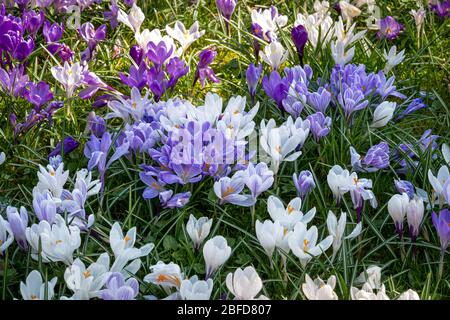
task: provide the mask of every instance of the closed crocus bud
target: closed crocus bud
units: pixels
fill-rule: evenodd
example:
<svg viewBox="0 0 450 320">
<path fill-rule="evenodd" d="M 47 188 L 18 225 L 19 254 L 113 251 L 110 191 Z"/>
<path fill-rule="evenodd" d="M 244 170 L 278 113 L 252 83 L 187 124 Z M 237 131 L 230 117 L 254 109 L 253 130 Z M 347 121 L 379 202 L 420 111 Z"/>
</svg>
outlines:
<svg viewBox="0 0 450 320">
<path fill-rule="evenodd" d="M 51 24 L 47 19 L 44 23 L 43 30 L 42 30 L 44 38 L 45 39 L 47 43 L 57 42 L 62 38 L 63 32 L 64 31 L 63 24 L 59 24 L 55 23 Z"/>
<path fill-rule="evenodd" d="M 262 223 L 257 219 L 255 229 L 256 227 L 256 234 L 259 241 L 261 245 L 271 260 L 277 243 L 281 242 L 283 237 L 284 229 L 278 221 L 273 222 L 270 220 L 266 220 Z"/>
<path fill-rule="evenodd" d="M 132 58 L 135 62 L 136 64 L 140 65 L 140 64 L 142 61 L 144 54 L 144 52 L 142 48 L 138 45 L 134 45 L 130 48 L 130 52 L 129 53 Z"/>
<path fill-rule="evenodd" d="M 393 118 L 393 115 L 397 104 L 394 102 L 390 102 L 386 101 L 382 103 L 375 109 L 374 114 L 373 121 L 371 125 L 372 128 L 378 128 L 386 126 L 389 121 Z"/>
<path fill-rule="evenodd" d="M 90 111 L 87 122 L 88 128 L 88 130 L 98 138 L 101 138 L 106 130 L 106 124 L 105 119 L 101 117 L 96 115 L 94 111 Z"/>
<path fill-rule="evenodd" d="M 409 203 L 409 198 L 407 194 L 403 192 L 402 196 L 397 194 L 391 197 L 388 203 L 388 211 L 394 222 L 396 230 L 401 240 L 403 233 L 403 224 L 406 213 L 406 209 Z"/>
<path fill-rule="evenodd" d="M 231 254 L 231 247 L 227 243 L 226 239 L 221 236 L 215 236 L 206 242 L 203 248 L 203 253 L 205 261 L 206 267 L 206 280 L 222 265 L 227 261 Z"/>
<path fill-rule="evenodd" d="M 34 40 L 31 37 L 25 40 L 24 38 L 20 43 L 19 43 L 16 50 L 14 51 L 13 56 L 16 60 L 21 61 L 22 61 L 28 57 L 33 51 L 35 46 Z"/>
<path fill-rule="evenodd" d="M 197 276 L 194 276 L 189 279 L 183 280 L 180 287 L 180 295 L 183 300 L 209 300 L 210 298 L 213 287 L 213 280 L 209 279 L 205 281 L 203 280 L 199 280 Z"/>
<path fill-rule="evenodd" d="M 405 193 L 409 196 L 410 199 L 413 199 L 415 193 L 413 184 L 411 182 L 404 180 L 395 180 L 394 182 L 397 190 L 400 194 Z"/>
<path fill-rule="evenodd" d="M 23 207 L 20 208 L 20 214 L 16 207 L 8 206 L 6 210 L 7 216 L 8 221 L 11 229 L 17 242 L 22 249 L 26 250 L 28 246 L 26 239 L 26 229 L 28 225 L 28 215 L 27 210 Z"/>
<path fill-rule="evenodd" d="M 23 20 L 24 24 L 26 28 L 30 34 L 34 34 L 38 31 L 42 24 L 45 18 L 44 12 L 43 11 L 37 12 L 33 10 L 24 13 Z"/>
<path fill-rule="evenodd" d="M 308 40 L 308 33 L 303 25 L 298 25 L 291 30 L 291 37 L 297 50 L 297 51 L 301 65 L 303 65 L 304 48 Z"/>
<path fill-rule="evenodd" d="M 298 178 L 296 173 L 293 174 L 293 180 L 298 196 L 302 198 L 302 200 L 316 187 L 312 173 L 308 170 L 304 170 L 303 172 L 302 170 L 298 176 Z"/>
<path fill-rule="evenodd" d="M 196 249 L 198 249 L 205 238 L 209 235 L 212 224 L 213 219 L 209 219 L 206 217 L 202 217 L 197 220 L 191 213 L 188 222 L 186 226 L 186 230 L 189 236 L 193 242 Z"/>
<path fill-rule="evenodd" d="M 236 0 L 216 0 L 216 4 L 218 9 L 221 14 L 226 20 L 225 22 L 227 30 L 227 34 L 229 31 L 229 21 L 235 9 L 237 2 Z"/>
<path fill-rule="evenodd" d="M 412 241 L 415 242 L 419 233 L 421 223 L 423 219 L 424 213 L 424 206 L 422 198 L 415 196 L 414 199 L 410 200 L 406 208 L 407 218 L 408 223 L 409 227 L 409 231 Z"/>
<path fill-rule="evenodd" d="M 229 291 L 235 296 L 235 300 L 250 300 L 254 299 L 261 290 L 263 286 L 262 281 L 256 271 L 252 266 L 248 266 L 243 271 L 240 267 L 233 273 L 229 273 L 226 278 L 226 285 Z"/>
<path fill-rule="evenodd" d="M 419 296 L 415 290 L 409 289 L 401 294 L 397 300 L 421 300 Z"/>
<path fill-rule="evenodd" d="M 256 90 L 262 71 L 262 67 L 261 63 L 257 68 L 254 64 L 250 64 L 246 72 L 246 79 L 252 101 L 254 100 L 254 95 L 255 97 Z"/>
</svg>

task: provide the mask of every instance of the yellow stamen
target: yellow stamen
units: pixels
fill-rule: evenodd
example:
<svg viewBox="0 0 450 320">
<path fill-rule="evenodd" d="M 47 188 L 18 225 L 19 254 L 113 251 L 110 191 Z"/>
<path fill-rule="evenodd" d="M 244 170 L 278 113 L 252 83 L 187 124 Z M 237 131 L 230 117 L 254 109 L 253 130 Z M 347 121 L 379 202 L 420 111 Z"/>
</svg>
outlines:
<svg viewBox="0 0 450 320">
<path fill-rule="evenodd" d="M 303 251 L 306 252 L 308 251 L 309 240 L 305 239 L 304 238 L 303 245 L 304 243 Z"/>
<path fill-rule="evenodd" d="M 275 151 L 278 151 L 276 152 L 281 153 L 281 146 L 280 145 L 276 145 L 275 147 Z"/>
<path fill-rule="evenodd" d="M 51 172 L 50 173 L 51 176 L 55 176 L 56 173 L 53 171 Z"/>
<path fill-rule="evenodd" d="M 31 300 L 39 300 L 37 296 L 35 295 L 31 295 Z"/>
<path fill-rule="evenodd" d="M 284 236 L 286 236 L 288 232 L 288 229 L 286 228 L 284 228 Z"/>
<path fill-rule="evenodd" d="M 223 197 L 225 197 L 229 195 L 235 191 L 233 187 L 229 186 L 228 186 L 226 190 L 223 194 Z"/>
<path fill-rule="evenodd" d="M 91 277 L 91 275 L 90 271 L 87 270 L 83 272 L 83 275 L 86 280 L 90 275 Z"/>
<path fill-rule="evenodd" d="M 132 105 L 131 105 L 133 109 L 136 109 L 137 107 L 137 103 L 135 102 L 133 102 Z"/>
<path fill-rule="evenodd" d="M 125 244 L 127 244 L 131 239 L 127 234 L 124 238 Z"/>
<path fill-rule="evenodd" d="M 175 284 L 176 286 L 180 286 L 181 281 L 180 280 L 178 277 L 170 275 L 171 276 L 164 274 L 160 274 L 157 279 L 156 281 L 159 283 L 163 282 L 167 282 Z"/>
<path fill-rule="evenodd" d="M 288 214 L 291 214 L 294 210 L 294 208 L 289 204 L 287 208 Z"/>
<path fill-rule="evenodd" d="M 59 244 L 63 242 L 62 240 L 57 240 L 56 239 L 55 244 Z"/>
</svg>

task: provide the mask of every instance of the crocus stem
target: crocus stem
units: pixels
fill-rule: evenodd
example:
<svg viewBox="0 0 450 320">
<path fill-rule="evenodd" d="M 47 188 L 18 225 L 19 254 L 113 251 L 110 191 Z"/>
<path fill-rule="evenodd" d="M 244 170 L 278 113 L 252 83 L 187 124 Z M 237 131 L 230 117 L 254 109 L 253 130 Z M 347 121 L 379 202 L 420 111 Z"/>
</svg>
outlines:
<svg viewBox="0 0 450 320">
<path fill-rule="evenodd" d="M 438 278 L 438 282 L 441 278 L 443 273 L 444 262 L 445 250 L 441 250 L 440 260 L 439 265 Z"/>
<path fill-rule="evenodd" d="M 252 225 L 255 226 L 255 205 L 251 206 L 250 210 L 251 210 L 252 221 Z"/>
<path fill-rule="evenodd" d="M 3 277 L 3 284 L 2 299 L 5 300 L 6 300 L 6 288 L 8 281 L 7 282 L 8 264 L 8 250 L 6 249 L 4 264 Z"/>
</svg>

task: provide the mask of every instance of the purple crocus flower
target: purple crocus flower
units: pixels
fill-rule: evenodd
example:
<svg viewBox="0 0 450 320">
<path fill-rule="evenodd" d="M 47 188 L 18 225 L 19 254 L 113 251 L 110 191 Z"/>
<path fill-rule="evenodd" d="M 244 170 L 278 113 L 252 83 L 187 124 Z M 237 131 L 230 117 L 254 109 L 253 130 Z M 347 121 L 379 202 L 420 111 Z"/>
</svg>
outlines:
<svg viewBox="0 0 450 320">
<path fill-rule="evenodd" d="M 57 211 L 57 207 L 49 191 L 45 191 L 44 193 L 34 192 L 33 197 L 33 209 L 36 216 L 40 221 L 46 221 L 50 224 L 53 224 L 55 222 Z"/>
<path fill-rule="evenodd" d="M 252 33 L 254 36 L 262 40 L 263 40 L 264 36 L 263 35 L 262 29 L 260 25 L 256 23 L 252 23 L 251 27 Z M 260 43 L 257 39 L 254 39 L 253 41 L 253 45 L 256 62 L 259 62 Z"/>
<path fill-rule="evenodd" d="M 24 60 L 33 52 L 35 45 L 33 38 L 29 37 L 31 38 L 25 39 L 27 40 L 24 39 L 18 44 L 15 50 L 12 54 L 13 58 L 14 58 L 19 61 L 23 61 Z"/>
<path fill-rule="evenodd" d="M 357 222 L 360 223 L 362 216 L 362 211 L 364 206 L 364 202 L 368 200 L 373 208 L 377 208 L 378 204 L 375 196 L 371 189 L 372 187 L 372 180 L 368 179 L 359 179 L 356 177 L 352 182 L 349 188 L 353 205 L 357 215 Z"/>
<path fill-rule="evenodd" d="M 62 147 L 61 141 L 57 144 L 55 148 L 49 153 L 48 158 L 53 157 L 62 153 L 65 155 L 67 155 L 76 149 L 77 149 L 80 143 L 76 140 L 71 137 L 72 136 L 68 136 L 64 138 L 63 143 L 63 150 Z"/>
<path fill-rule="evenodd" d="M 47 19 L 44 23 L 43 29 L 42 31 L 44 38 L 45 39 L 47 43 L 55 43 L 59 41 L 62 37 L 64 29 L 64 27 L 62 23 L 61 24 L 55 23 L 51 24 Z"/>
<path fill-rule="evenodd" d="M 430 147 L 432 152 L 433 151 L 438 147 L 438 145 L 436 141 L 439 137 L 438 135 L 431 135 L 432 131 L 431 129 L 427 129 L 422 135 L 420 139 L 420 143 L 422 147 L 423 150 L 428 150 Z"/>
<path fill-rule="evenodd" d="M 147 81 L 148 85 L 154 96 L 154 101 L 158 102 L 166 90 L 167 88 L 167 82 L 168 84 L 164 71 L 160 70 L 159 71 L 156 67 L 152 67 L 147 73 Z"/>
<path fill-rule="evenodd" d="M 218 181 L 214 183 L 214 191 L 216 195 L 220 200 L 220 204 L 231 203 L 240 206 L 249 207 L 255 205 L 256 199 L 251 195 L 244 195 L 240 194 L 244 188 L 245 184 L 245 180 L 240 170 L 231 177 L 222 177 Z"/>
<path fill-rule="evenodd" d="M 91 111 L 88 116 L 87 122 L 87 126 L 88 130 L 98 138 L 102 137 L 106 130 L 106 123 L 103 117 L 99 116 L 96 115 L 94 111 Z"/>
<path fill-rule="evenodd" d="M 353 112 L 366 108 L 369 102 L 365 98 L 364 94 L 359 90 L 351 87 L 347 87 L 344 92 L 339 94 L 338 99 L 339 103 L 344 110 L 347 121 L 350 122 L 351 117 Z"/>
<path fill-rule="evenodd" d="M 142 182 L 144 182 L 147 186 L 144 191 L 143 194 L 144 199 L 149 200 L 147 199 L 152 199 L 158 196 L 161 192 L 166 191 L 164 182 L 156 179 L 154 177 L 154 173 L 146 171 L 139 173 L 139 176 Z"/>
<path fill-rule="evenodd" d="M 195 74 L 194 79 L 194 85 L 199 78 L 202 86 L 204 88 L 206 78 L 215 83 L 221 82 L 216 76 L 214 72 L 210 66 L 209 66 L 215 58 L 217 54 L 217 52 L 211 49 L 204 49 L 199 55 L 199 60 Z"/>
<path fill-rule="evenodd" d="M 159 193 L 159 197 L 161 204 L 162 207 L 171 209 L 176 208 L 181 208 L 185 206 L 189 201 L 191 194 L 190 192 L 179 193 L 174 195 L 172 190 L 168 190 Z"/>
<path fill-rule="evenodd" d="M 137 89 L 142 90 L 144 88 L 147 83 L 147 69 L 146 65 L 144 61 L 142 61 L 137 69 L 134 65 L 130 66 L 129 72 L 129 76 L 127 76 L 121 72 L 119 72 L 119 76 L 122 82 L 131 88 L 134 87 L 139 88 Z"/>
<path fill-rule="evenodd" d="M 319 142 L 319 140 L 329 134 L 332 121 L 330 117 L 325 117 L 325 116 L 322 112 L 318 112 L 316 113 L 308 116 L 307 119 L 310 123 L 310 128 L 311 132 L 313 135 L 316 142 Z"/>
<path fill-rule="evenodd" d="M 40 11 L 38 14 L 35 10 L 31 10 L 23 13 L 23 24 L 29 33 L 30 34 L 34 35 L 39 29 L 42 25 L 45 19 L 44 11 Z"/>
<path fill-rule="evenodd" d="M 101 298 L 104 300 L 135 300 L 135 298 L 139 292 L 139 284 L 137 280 L 133 278 L 130 278 L 125 281 L 124 276 L 119 272 L 112 272 L 106 281 L 105 285 L 106 289 L 101 290 Z"/>
<path fill-rule="evenodd" d="M 294 185 L 297 191 L 297 194 L 303 201 L 307 195 L 316 187 L 312 173 L 308 170 L 303 170 L 305 171 L 301 171 L 299 175 L 295 173 L 293 175 L 293 179 Z"/>
<path fill-rule="evenodd" d="M 393 40 L 398 37 L 400 33 L 403 29 L 403 26 L 399 23 L 398 23 L 396 19 L 391 16 L 388 16 L 384 18 L 379 20 L 379 30 L 377 34 L 378 38 L 386 38 L 389 40 Z"/>
<path fill-rule="evenodd" d="M 8 221 L 11 229 L 14 235 L 14 237 L 20 247 L 24 250 L 28 249 L 28 245 L 26 237 L 26 229 L 28 225 L 28 215 L 27 211 L 24 207 L 20 207 L 20 214 L 16 207 L 8 206 L 6 210 L 7 216 Z"/>
<path fill-rule="evenodd" d="M 441 19 L 450 17 L 450 1 L 448 0 L 446 0 L 442 1 L 436 0 L 432 2 L 430 2 L 430 9 L 436 13 Z"/>
<path fill-rule="evenodd" d="M 283 101 L 288 95 L 290 83 L 286 78 L 281 78 L 280 74 L 275 70 L 271 72 L 270 76 L 265 75 L 262 80 L 262 86 L 267 95 L 271 97 L 277 104 L 280 109 L 284 111 Z"/>
<path fill-rule="evenodd" d="M 86 42 L 91 46 L 95 46 L 98 42 L 103 41 L 106 37 L 106 25 L 102 25 L 96 30 L 92 23 L 88 22 L 86 22 L 81 25 L 78 31 L 83 40 Z"/>
<path fill-rule="evenodd" d="M 441 247 L 441 251 L 445 251 L 450 244 L 450 210 L 446 209 L 444 209 L 440 211 L 439 215 L 437 215 L 433 210 L 432 215 L 432 221 L 440 239 Z"/>
<path fill-rule="evenodd" d="M 108 21 L 110 21 L 110 25 L 112 29 L 115 29 L 117 27 L 118 23 L 118 18 L 119 8 L 117 4 L 117 0 L 111 0 L 110 11 L 103 12 L 104 19 Z"/>
<path fill-rule="evenodd" d="M 366 156 L 362 159 L 361 164 L 366 167 L 373 167 L 379 169 L 383 169 L 388 167 L 390 163 L 389 158 L 389 145 L 385 142 L 381 142 L 381 143 L 373 146 L 368 150 Z"/>
<path fill-rule="evenodd" d="M 153 43 L 155 42 L 150 41 L 147 45 L 147 53 L 146 53 L 149 60 L 154 63 L 158 70 L 160 70 L 167 59 L 172 55 L 173 51 L 173 47 L 168 48 L 167 49 L 165 41 L 161 41 L 157 44 Z"/>
<path fill-rule="evenodd" d="M 186 65 L 185 62 L 178 57 L 174 57 L 169 60 L 169 61 L 166 66 L 166 71 L 169 76 L 168 88 L 172 88 L 175 87 L 179 79 L 189 73 L 189 66 Z"/>
<path fill-rule="evenodd" d="M 194 183 L 199 182 L 202 178 L 202 166 L 199 164 L 171 164 L 172 171 L 167 170 L 160 173 L 160 179 L 164 182 L 168 184 L 173 184 L 178 183 L 184 185 L 188 183 Z"/>
<path fill-rule="evenodd" d="M 262 67 L 261 63 L 257 68 L 254 64 L 250 64 L 246 72 L 246 80 L 249 90 L 252 101 L 254 101 L 255 93 L 256 95 L 256 90 L 260 77 L 262 73 Z"/>
<path fill-rule="evenodd" d="M 422 98 L 417 98 L 413 100 L 412 101 L 406 108 L 397 118 L 397 119 L 401 119 L 410 114 L 416 111 L 427 107 Z"/>
<path fill-rule="evenodd" d="M 319 87 L 318 91 L 316 92 L 308 93 L 307 96 L 307 101 L 309 105 L 313 107 L 316 111 L 319 111 L 325 114 L 328 107 L 331 101 L 331 94 L 328 90 L 323 87 Z"/>
<path fill-rule="evenodd" d="M 43 105 L 49 101 L 53 99 L 53 94 L 50 90 L 50 86 L 44 81 L 40 81 L 40 82 L 36 84 L 31 82 L 30 81 L 28 85 L 29 89 L 26 89 L 24 94 L 25 98 L 37 108 L 41 107 Z"/>
<path fill-rule="evenodd" d="M 269 170 L 267 164 L 263 162 L 259 162 L 256 166 L 252 163 L 250 163 L 245 171 L 243 171 L 243 175 L 244 181 L 247 186 L 251 192 L 252 196 L 255 200 L 262 193 L 270 188 L 274 182 L 273 171 Z"/>
<path fill-rule="evenodd" d="M 137 65 L 140 65 L 144 56 L 144 50 L 138 45 L 133 45 L 130 49 L 129 53 L 131 57 Z"/>
<path fill-rule="evenodd" d="M 15 97 L 18 97 L 23 95 L 25 88 L 29 81 L 28 75 L 25 74 L 24 67 L 25 66 L 21 65 L 11 69 L 7 71 L 4 69 L 0 68 L 0 86 L 2 90 Z"/>
<path fill-rule="evenodd" d="M 300 63 L 303 67 L 303 61 L 304 49 L 306 44 L 308 40 L 308 33 L 303 25 L 298 25 L 291 30 L 291 37 L 297 50 L 298 55 L 300 62 Z"/>
<path fill-rule="evenodd" d="M 407 194 L 410 199 L 412 199 L 414 198 L 415 190 L 413 185 L 411 182 L 404 180 L 394 180 L 395 186 L 397 190 L 400 194 L 405 193 Z"/>
<path fill-rule="evenodd" d="M 229 27 L 229 21 L 235 9 L 237 2 L 236 0 L 216 0 L 216 4 L 218 9 L 221 14 L 226 20 L 225 20 L 227 31 L 228 34 L 230 30 Z"/>
</svg>

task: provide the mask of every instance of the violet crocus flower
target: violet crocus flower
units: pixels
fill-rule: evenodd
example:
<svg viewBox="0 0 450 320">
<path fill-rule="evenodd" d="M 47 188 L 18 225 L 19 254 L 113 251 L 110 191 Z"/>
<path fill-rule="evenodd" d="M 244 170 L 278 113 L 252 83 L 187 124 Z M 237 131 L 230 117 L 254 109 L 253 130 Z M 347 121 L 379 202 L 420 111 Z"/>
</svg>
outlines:
<svg viewBox="0 0 450 320">
<path fill-rule="evenodd" d="M 39 29 L 42 25 L 45 19 L 45 16 L 43 11 L 39 11 L 39 13 L 33 10 L 28 11 L 24 12 L 23 17 L 23 24 L 29 33 L 30 34 L 36 34 Z"/>
<path fill-rule="evenodd" d="M 379 30 L 377 34 L 378 38 L 385 38 L 389 40 L 393 40 L 398 37 L 400 33 L 403 29 L 403 26 L 399 23 L 398 23 L 396 19 L 391 16 L 388 16 L 384 18 L 379 20 Z"/>
<path fill-rule="evenodd" d="M 137 280 L 133 278 L 130 278 L 125 281 L 124 276 L 119 272 L 112 272 L 106 281 L 105 285 L 106 289 L 101 290 L 101 298 L 104 300 L 135 300 L 135 298 L 139 292 L 139 284 Z"/>
<path fill-rule="evenodd" d="M 137 65 L 140 65 L 144 56 L 144 50 L 138 45 L 133 45 L 130 49 L 129 53 L 131 57 Z"/>
<path fill-rule="evenodd" d="M 283 101 L 288 95 L 290 84 L 287 78 L 281 78 L 280 74 L 274 69 L 269 76 L 265 75 L 262 80 L 262 86 L 267 95 L 271 97 L 277 104 L 280 109 L 284 111 Z"/>
<path fill-rule="evenodd" d="M 149 200 L 147 199 L 152 199 L 158 196 L 161 192 L 166 191 L 165 186 L 166 184 L 162 181 L 155 179 L 154 174 L 154 173 L 146 171 L 139 173 L 140 180 L 146 184 L 147 186 L 144 191 L 143 194 L 144 199 Z"/>
<path fill-rule="evenodd" d="M 262 193 L 268 190 L 272 185 L 274 181 L 274 175 L 273 171 L 269 170 L 267 163 L 261 162 L 256 165 L 250 162 L 246 170 L 242 171 L 245 184 L 249 189 L 253 198 L 256 199 Z"/>
<path fill-rule="evenodd" d="M 147 82 L 148 86 L 153 94 L 153 97 L 156 102 L 158 102 L 167 89 L 167 82 L 168 84 L 166 77 L 165 72 L 161 70 L 159 70 L 155 67 L 152 67 L 147 73 Z"/>
<path fill-rule="evenodd" d="M 251 27 L 252 33 L 254 36 L 262 40 L 264 39 L 264 38 L 261 26 L 258 26 L 260 25 L 256 23 L 252 23 Z M 253 42 L 253 47 L 256 61 L 258 64 L 259 58 L 260 46 L 261 48 L 260 42 L 256 39 L 254 39 Z"/>
<path fill-rule="evenodd" d="M 193 83 L 194 85 L 199 78 L 202 86 L 204 88 L 206 78 L 215 83 L 219 83 L 220 81 L 216 76 L 214 72 L 210 66 L 209 66 L 215 58 L 217 54 L 217 52 L 211 49 L 204 49 L 199 55 L 199 60 L 195 74 Z"/>
<path fill-rule="evenodd" d="M 40 82 L 36 84 L 31 82 L 28 83 L 28 89 L 25 89 L 24 97 L 37 108 L 41 107 L 43 105 L 49 101 L 53 99 L 53 94 L 50 90 L 50 86 L 44 81 L 40 81 Z"/>
<path fill-rule="evenodd" d="M 319 142 L 319 140 L 329 134 L 331 126 L 332 121 L 330 117 L 325 117 L 325 115 L 321 112 L 316 112 L 316 113 L 308 116 L 307 119 L 310 123 L 310 130 L 316 142 Z"/>
<path fill-rule="evenodd" d="M 78 30 L 79 33 L 83 40 L 88 43 L 91 47 L 96 45 L 98 42 L 103 41 L 106 37 L 106 25 L 102 25 L 97 29 L 95 29 L 95 28 L 91 22 L 87 22 L 82 24 Z"/>
<path fill-rule="evenodd" d="M 352 114 L 357 111 L 361 110 L 367 107 L 369 102 L 366 100 L 364 95 L 361 90 L 355 88 L 347 87 L 344 92 L 339 94 L 338 99 L 339 103 L 345 112 L 345 116 L 348 122 L 350 122 Z"/>
<path fill-rule="evenodd" d="M 401 112 L 397 119 L 401 119 L 410 114 L 416 111 L 427 107 L 425 103 L 423 102 L 422 98 L 416 98 L 409 104 L 405 110 Z"/>
<path fill-rule="evenodd" d="M 405 193 L 407 194 L 410 199 L 413 199 L 415 194 L 415 190 L 413 185 L 411 182 L 404 180 L 394 180 L 395 186 L 397 190 L 400 194 Z"/>
<path fill-rule="evenodd" d="M 118 25 L 118 18 L 119 8 L 117 4 L 117 0 L 111 0 L 111 4 L 109 7 L 110 11 L 107 11 L 103 12 L 104 19 L 110 22 L 110 25 L 112 29 L 115 29 Z"/>
<path fill-rule="evenodd" d="M 168 184 L 174 184 L 176 183 L 184 185 L 190 183 L 194 183 L 199 182 L 202 178 L 202 165 L 198 164 L 171 164 L 172 170 L 166 170 L 161 172 L 159 176 L 162 181 Z"/>
<path fill-rule="evenodd" d="M 129 72 L 129 76 L 127 76 L 121 72 L 119 72 L 119 76 L 122 82 L 123 83 L 130 87 L 135 87 L 141 90 L 144 88 L 147 83 L 147 69 L 146 64 L 143 60 L 139 65 L 138 69 L 132 64 L 130 67 Z"/>
<path fill-rule="evenodd" d="M 245 184 L 244 178 L 239 171 L 231 177 L 222 177 L 218 181 L 214 183 L 214 191 L 216 195 L 220 200 L 220 203 L 223 204 L 228 202 L 240 206 L 249 207 L 254 205 L 257 200 L 250 195 L 244 195 L 240 194 L 244 188 Z"/>
<path fill-rule="evenodd" d="M 448 0 L 441 1 L 437 0 L 430 2 L 430 9 L 433 11 L 442 19 L 450 17 L 450 1 Z"/>
<path fill-rule="evenodd" d="M 173 47 L 167 48 L 166 44 L 164 41 L 160 41 L 157 45 L 152 41 L 150 41 L 147 45 L 147 52 L 146 54 L 149 60 L 154 63 L 159 72 L 161 69 L 166 60 L 172 55 L 173 51 Z"/>
<path fill-rule="evenodd" d="M 166 66 L 166 71 L 169 76 L 168 88 L 172 88 L 175 87 L 179 79 L 189 73 L 189 66 L 187 66 L 185 62 L 178 57 L 174 57 L 169 60 L 169 61 Z"/>
<path fill-rule="evenodd" d="M 423 150 L 428 150 L 430 147 L 431 151 L 433 151 L 437 149 L 438 145 L 436 141 L 440 136 L 436 135 L 431 135 L 432 131 L 431 129 L 427 129 L 422 135 L 420 139 L 420 143 Z"/>
<path fill-rule="evenodd" d="M 61 24 L 55 23 L 51 24 L 47 19 L 44 23 L 44 24 L 42 32 L 45 40 L 46 40 L 47 44 L 51 43 L 55 43 L 59 41 L 62 37 L 64 29 L 64 27 L 62 23 Z"/>
<path fill-rule="evenodd" d="M 13 58 L 14 58 L 19 61 L 22 61 L 26 59 L 33 51 L 35 47 L 35 44 L 33 38 L 29 37 L 31 38 L 25 39 L 27 40 L 24 39 L 18 44 L 16 48 L 12 53 Z"/>
<path fill-rule="evenodd" d="M 25 88 L 29 81 L 28 75 L 26 75 L 23 65 L 11 68 L 7 71 L 4 69 L 0 68 L 0 86 L 2 90 L 15 97 L 18 97 L 23 95 Z"/>
<path fill-rule="evenodd" d="M 55 148 L 49 153 L 48 158 L 53 157 L 62 153 L 65 155 L 67 155 L 76 149 L 77 149 L 80 144 L 79 142 L 72 137 L 68 136 L 64 138 L 63 143 L 63 148 L 60 140 Z"/>
<path fill-rule="evenodd" d="M 389 158 L 389 145 L 385 142 L 381 142 L 381 143 L 373 146 L 368 150 L 366 155 L 361 162 L 362 165 L 366 167 L 373 167 L 379 169 L 383 169 L 388 167 L 390 163 Z"/>
<path fill-rule="evenodd" d="M 256 89 L 261 75 L 262 73 L 262 64 L 259 64 L 257 68 L 254 64 L 250 64 L 246 72 L 246 80 L 251 98 L 254 105 L 254 98 L 256 93 Z"/>
<path fill-rule="evenodd" d="M 441 257 L 439 267 L 439 273 L 438 277 L 441 278 L 443 270 L 445 252 L 450 244 L 450 210 L 446 209 L 442 209 L 438 216 L 433 210 L 432 215 L 432 221 L 440 239 L 441 249 Z"/>
<path fill-rule="evenodd" d="M 225 22 L 227 30 L 228 34 L 230 30 L 229 27 L 229 21 L 235 9 L 237 2 L 236 0 L 216 0 L 216 4 L 218 9 L 222 16 L 226 19 Z"/>
<path fill-rule="evenodd" d="M 294 185 L 297 191 L 297 194 L 303 201 L 307 195 L 316 187 L 314 179 L 312 173 L 308 170 L 303 170 L 305 171 L 301 171 L 299 175 L 295 173 L 293 175 L 293 179 Z"/>
<path fill-rule="evenodd" d="M 181 208 L 185 206 L 189 201 L 191 194 L 190 192 L 179 193 L 174 195 L 172 190 L 167 190 L 159 193 L 159 197 L 161 204 L 162 207 L 171 209 L 176 208 Z"/>
<path fill-rule="evenodd" d="M 87 123 L 87 129 L 98 138 L 102 137 L 106 130 L 106 122 L 103 117 L 99 116 L 96 115 L 94 111 L 91 111 L 88 116 Z"/>
<path fill-rule="evenodd" d="M 28 226 L 28 215 L 27 211 L 24 207 L 20 207 L 20 214 L 16 207 L 8 206 L 6 210 L 7 216 L 8 221 L 11 229 L 14 235 L 14 237 L 20 247 L 24 250 L 28 249 L 28 245 L 26 237 L 26 230 Z"/>
<path fill-rule="evenodd" d="M 299 25 L 291 29 L 291 37 L 297 50 L 298 55 L 300 62 L 300 63 L 303 67 L 303 62 L 304 50 L 305 46 L 308 41 L 308 33 L 304 26 L 300 25 Z"/>
<path fill-rule="evenodd" d="M 307 101 L 309 105 L 313 107 L 316 111 L 319 111 L 325 114 L 328 107 L 331 101 L 331 94 L 328 90 L 323 87 L 319 87 L 318 91 L 316 92 L 308 93 L 307 96 Z"/>
<path fill-rule="evenodd" d="M 54 223 L 56 219 L 57 207 L 54 199 L 49 191 L 45 191 L 44 193 L 34 192 L 33 197 L 33 201 L 32 203 L 34 212 L 39 221 L 47 221 L 50 225 Z"/>
<path fill-rule="evenodd" d="M 372 190 L 370 190 L 372 187 L 372 180 L 368 179 L 361 178 L 359 179 L 354 173 L 353 179 L 350 186 L 349 186 L 352 202 L 357 215 L 357 223 L 361 222 L 362 216 L 362 211 L 364 206 L 364 202 L 368 200 L 373 208 L 376 208 L 378 205 L 376 198 Z"/>
</svg>

